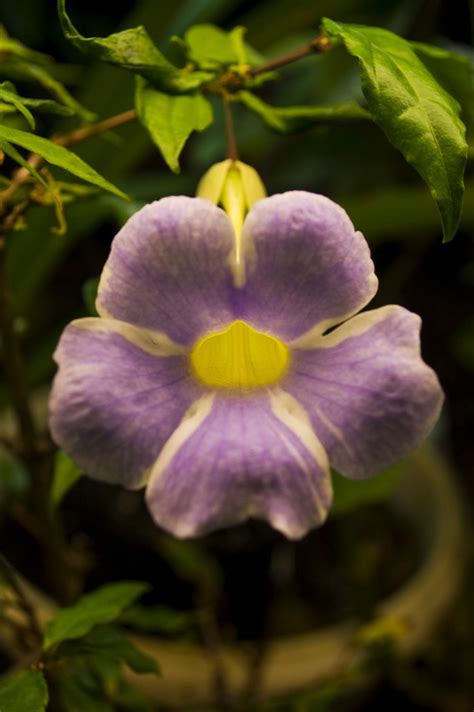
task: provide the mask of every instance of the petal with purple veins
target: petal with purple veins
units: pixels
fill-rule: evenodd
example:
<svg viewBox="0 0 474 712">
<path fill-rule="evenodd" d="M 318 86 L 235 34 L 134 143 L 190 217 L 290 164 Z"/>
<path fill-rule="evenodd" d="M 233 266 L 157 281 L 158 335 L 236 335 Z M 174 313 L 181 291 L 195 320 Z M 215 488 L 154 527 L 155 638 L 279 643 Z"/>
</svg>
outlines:
<svg viewBox="0 0 474 712">
<path fill-rule="evenodd" d="M 193 537 L 241 522 L 250 517 L 263 518 L 290 538 L 298 538 L 324 521 L 331 501 L 332 493 L 327 456 L 316 437 L 302 408 L 290 395 L 278 389 L 238 395 L 207 394 L 195 403 L 164 447 L 153 468 L 147 489 L 147 504 L 156 523 L 178 537 Z"/>
<path fill-rule="evenodd" d="M 178 424 L 189 405 L 200 393 L 188 371 L 188 362 L 180 347 L 160 335 L 115 320 L 99 318 L 88 318 L 74 321 L 65 329 L 55 354 L 59 369 L 56 375 L 50 400 L 50 422 L 53 438 L 75 461 L 88 474 L 98 479 L 132 488 L 141 487 L 147 479 L 148 469 L 154 462 L 163 445 Z"/>
<path fill-rule="evenodd" d="M 100 315 L 115 318 L 136 325 L 164 332 L 172 339 L 182 344 L 190 344 L 206 332 L 221 328 L 233 320 L 235 293 L 228 261 L 234 246 L 234 233 L 227 215 L 207 200 L 179 196 L 165 198 L 145 206 L 131 217 L 115 238 L 99 284 L 97 308 Z"/>
<path fill-rule="evenodd" d="M 292 191 L 261 200 L 251 209 L 245 221 L 242 233 L 242 250 L 245 260 L 246 281 L 241 294 L 240 317 L 259 329 L 269 331 L 283 339 L 293 339 L 310 330 L 321 333 L 331 325 L 345 320 L 366 305 L 375 294 L 378 282 L 375 276 L 368 246 L 362 234 L 356 231 L 345 211 L 338 205 L 324 196 L 301 191 Z"/>
<path fill-rule="evenodd" d="M 364 478 L 379 472 L 395 463 L 420 444 L 430 431 L 438 418 L 443 400 L 443 393 L 434 371 L 422 361 L 420 350 L 420 317 L 401 307 L 392 305 L 360 314 L 325 336 L 314 337 L 312 341 L 304 337 L 293 344 L 292 365 L 284 386 L 307 410 L 314 429 L 326 450 L 333 466 L 349 478 Z"/>
</svg>

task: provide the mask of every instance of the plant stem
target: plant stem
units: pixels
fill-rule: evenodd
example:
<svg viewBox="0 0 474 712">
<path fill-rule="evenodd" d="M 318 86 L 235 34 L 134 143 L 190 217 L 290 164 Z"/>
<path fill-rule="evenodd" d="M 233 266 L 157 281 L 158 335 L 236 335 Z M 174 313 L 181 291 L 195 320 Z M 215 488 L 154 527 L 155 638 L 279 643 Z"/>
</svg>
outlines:
<svg viewBox="0 0 474 712">
<path fill-rule="evenodd" d="M 35 612 L 28 599 L 25 595 L 17 579 L 15 571 L 6 558 L 0 553 L 0 573 L 6 582 L 17 596 L 19 606 L 26 616 L 29 622 L 30 629 L 38 645 L 42 640 L 42 630 Z"/>
<path fill-rule="evenodd" d="M 5 372 L 20 436 L 22 450 L 27 457 L 33 456 L 36 451 L 36 434 L 34 420 L 29 406 L 27 382 L 19 341 L 15 329 L 11 301 L 7 284 L 5 265 L 5 238 L 0 235 L 0 341 Z"/>
<path fill-rule="evenodd" d="M 136 119 L 136 111 L 132 109 L 108 118 L 95 124 L 70 131 L 64 134 L 54 136 L 49 140 L 64 147 L 76 144 L 94 136 L 99 135 Z M 5 208 L 21 186 L 25 184 L 32 176 L 26 168 L 21 167 L 15 171 L 11 182 L 8 188 L 0 193 L 0 212 L 5 212 Z M 2 232 L 8 232 L 14 225 L 15 221 L 31 202 L 27 199 L 13 208 L 5 218 L 0 228 Z M 44 160 L 42 156 L 32 153 L 28 159 L 28 164 L 35 169 L 39 168 Z"/>
<path fill-rule="evenodd" d="M 81 142 L 89 138 L 103 133 L 107 131 L 112 130 L 124 124 L 131 122 L 137 118 L 137 114 L 135 110 L 131 109 L 120 114 L 110 117 L 92 125 L 77 129 L 67 133 L 53 137 L 52 141 L 58 145 L 67 146 Z"/>
<path fill-rule="evenodd" d="M 7 189 L 0 194 L 0 212 L 5 215 L 0 225 L 0 341 L 3 365 L 7 378 L 7 383 L 20 438 L 20 454 L 32 475 L 31 506 L 39 528 L 38 538 L 41 546 L 46 576 L 53 593 L 64 602 L 70 600 L 74 593 L 75 581 L 73 564 L 59 517 L 51 517 L 49 509 L 49 494 L 54 466 L 51 443 L 38 435 L 30 407 L 26 371 L 20 344 L 14 325 L 14 310 L 7 283 L 6 268 L 6 233 L 13 229 L 16 221 L 32 202 L 30 196 L 13 206 L 9 205 L 17 192 L 30 178 L 30 172 L 22 167 L 16 170 Z M 133 109 L 92 125 L 53 137 L 52 142 L 66 147 L 134 120 L 137 114 Z M 40 155 L 33 153 L 27 159 L 30 166 L 38 170 L 44 160 Z"/>
<path fill-rule="evenodd" d="M 317 36 L 307 45 L 269 61 L 257 67 L 249 69 L 248 74 L 251 78 L 280 68 L 312 54 L 325 52 L 331 48 L 331 40 L 325 35 L 322 34 Z"/>
<path fill-rule="evenodd" d="M 236 141 L 233 119 L 228 98 L 224 94 L 223 98 L 223 102 L 225 125 L 227 144 L 227 157 L 233 161 L 237 161 L 239 158 Z"/>
</svg>

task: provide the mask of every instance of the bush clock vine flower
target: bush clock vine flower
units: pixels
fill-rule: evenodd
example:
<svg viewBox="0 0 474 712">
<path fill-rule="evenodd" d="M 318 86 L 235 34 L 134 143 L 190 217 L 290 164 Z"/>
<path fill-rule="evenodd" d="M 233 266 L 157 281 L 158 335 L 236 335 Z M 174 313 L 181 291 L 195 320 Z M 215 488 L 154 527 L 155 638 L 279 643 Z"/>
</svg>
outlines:
<svg viewBox="0 0 474 712">
<path fill-rule="evenodd" d="M 297 190 L 267 197 L 254 169 L 229 160 L 212 167 L 198 188 L 198 197 L 170 196 L 145 206 L 130 218 L 115 238 L 99 284 L 96 317 L 75 320 L 65 329 L 55 355 L 59 367 L 50 401 L 52 435 L 58 444 L 92 477 L 132 489 L 146 487 L 146 502 L 156 523 L 177 537 L 193 537 L 255 517 L 263 519 L 294 540 L 324 522 L 332 501 L 330 465 L 350 479 L 367 478 L 394 464 L 426 437 L 438 417 L 443 398 L 436 375 L 420 358 L 420 317 L 399 306 L 391 305 L 357 314 L 375 295 L 378 283 L 366 241 L 340 206 L 322 195 Z"/>
</svg>

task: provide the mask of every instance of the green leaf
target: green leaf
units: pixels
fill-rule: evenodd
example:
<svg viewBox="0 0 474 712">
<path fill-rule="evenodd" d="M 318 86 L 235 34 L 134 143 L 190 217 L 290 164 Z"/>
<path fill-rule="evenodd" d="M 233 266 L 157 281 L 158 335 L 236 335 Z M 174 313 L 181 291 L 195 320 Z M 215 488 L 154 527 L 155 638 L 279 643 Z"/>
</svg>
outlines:
<svg viewBox="0 0 474 712">
<path fill-rule="evenodd" d="M 125 663 L 133 671 L 139 673 L 159 673 L 159 668 L 155 659 L 140 650 L 116 628 L 111 626 L 100 626 L 78 640 L 68 640 L 61 644 L 56 652 L 56 659 L 63 659 L 71 657 L 76 658 L 80 657 L 91 665 L 98 661 L 100 663 L 104 658 L 120 663 Z"/>
<path fill-rule="evenodd" d="M 9 677 L 3 678 L 0 682 L 0 712 L 45 712 L 48 701 L 48 689 L 43 675 L 40 671 L 34 670 L 26 670 Z"/>
<path fill-rule="evenodd" d="M 231 32 L 227 32 L 212 24 L 204 23 L 195 25 L 188 29 L 184 36 L 185 44 L 188 49 L 188 60 L 196 64 L 202 69 L 215 70 L 223 66 L 246 64 L 254 65 L 259 64 L 263 61 L 263 57 L 244 42 L 244 36 L 246 31 L 245 27 L 236 27 Z"/>
<path fill-rule="evenodd" d="M 28 171 L 47 191 L 49 189 L 47 184 L 45 180 L 34 167 L 30 165 L 22 155 L 7 141 L 0 139 L 0 148 L 7 155 Z"/>
<path fill-rule="evenodd" d="M 2 76 L 12 76 L 16 78 L 33 79 L 38 82 L 55 96 L 66 107 L 88 121 L 94 120 L 95 115 L 83 107 L 74 99 L 60 82 L 53 78 L 45 67 L 49 65 L 54 68 L 54 62 L 50 56 L 32 50 L 16 40 L 9 37 L 2 26 L 0 26 L 0 53 L 2 57 Z M 40 103 L 44 100 L 36 100 Z M 46 110 L 44 103 L 42 108 Z"/>
<path fill-rule="evenodd" d="M 359 60 L 362 87 L 370 112 L 395 147 L 401 151 L 405 158 L 418 172 L 427 184 L 440 212 L 445 242 L 455 235 L 460 218 L 464 190 L 463 177 L 467 153 L 464 125 L 460 118 L 460 107 L 453 97 L 445 91 L 418 57 L 409 42 L 385 29 L 337 23 L 325 18 L 322 27 L 331 37 L 340 38 L 350 53 Z"/>
<path fill-rule="evenodd" d="M 176 173 L 180 172 L 179 157 L 185 143 L 193 131 L 203 131 L 211 124 L 213 119 L 212 108 L 208 100 L 200 94 L 182 95 L 172 95 L 159 92 L 141 78 L 137 78 L 136 97 L 136 107 L 140 120 L 148 130 L 154 142 L 158 147 L 170 169 Z"/>
<path fill-rule="evenodd" d="M 195 616 L 192 612 L 176 610 L 162 605 L 146 607 L 144 606 L 136 605 L 124 611 L 120 618 L 120 622 L 130 626 L 141 631 L 175 635 L 180 633 L 187 632 L 195 623 Z"/>
<path fill-rule="evenodd" d="M 84 37 L 75 28 L 66 12 L 65 5 L 65 0 L 58 0 L 58 11 L 62 29 L 66 37 L 80 50 L 90 57 L 129 70 L 146 78 L 157 88 L 177 93 L 194 90 L 213 77 L 210 74 L 179 69 L 169 62 L 154 44 L 144 27 L 140 26 L 115 33 L 103 38 L 97 37 Z"/>
<path fill-rule="evenodd" d="M 53 100 L 45 99 L 36 99 L 20 96 L 15 87 L 10 81 L 0 82 L 0 101 L 11 104 L 16 107 L 20 111 L 26 107 L 30 107 L 35 110 L 40 112 L 51 113 L 59 115 L 70 115 L 74 112 L 72 108 L 61 104 Z M 34 124 L 25 114 L 25 116 L 34 129 Z M 32 120 L 31 112 L 28 112 Z"/>
<path fill-rule="evenodd" d="M 30 64 L 18 60 L 16 61 L 2 64 L 2 70 L 9 68 L 18 76 L 28 79 L 32 79 L 36 81 L 62 104 L 85 121 L 90 122 L 96 120 L 96 115 L 92 112 L 81 105 L 69 92 L 64 85 L 53 77 L 43 66 Z"/>
<path fill-rule="evenodd" d="M 90 166 L 75 154 L 64 147 L 54 143 L 48 139 L 23 131 L 0 125 L 0 137 L 33 152 L 38 153 L 50 163 L 66 170 L 84 180 L 126 199 L 126 195 L 99 174 Z"/>
<path fill-rule="evenodd" d="M 444 89 L 458 101 L 462 109 L 462 115 L 469 129 L 474 130 L 474 87 L 472 62 L 467 56 L 434 46 L 421 43 L 412 42 L 411 45 L 419 58 Z"/>
<path fill-rule="evenodd" d="M 43 648 L 47 650 L 65 640 L 80 638 L 91 631 L 95 626 L 109 623 L 117 619 L 125 608 L 129 607 L 135 600 L 149 590 L 149 585 L 142 582 L 121 582 L 106 585 L 89 594 L 84 595 L 75 605 L 59 610 L 51 621 L 46 625 Z"/>
<path fill-rule="evenodd" d="M 35 121 L 33 116 L 22 100 L 17 94 L 13 85 L 11 82 L 2 82 L 0 85 L 0 100 L 4 102 L 12 104 L 24 117 L 27 121 L 33 130 L 35 127 Z"/>
<path fill-rule="evenodd" d="M 60 504 L 63 498 L 83 474 L 81 469 L 74 463 L 64 451 L 60 450 L 56 453 L 53 480 L 50 493 L 50 499 L 49 503 L 51 511 L 54 511 Z"/>
<path fill-rule="evenodd" d="M 400 476 L 404 470 L 404 464 L 402 463 L 376 476 L 363 480 L 352 480 L 347 478 L 333 470 L 332 475 L 334 498 L 330 513 L 331 516 L 336 516 L 347 512 L 361 505 L 386 500 L 391 496 L 398 483 Z"/>
<path fill-rule="evenodd" d="M 371 118 L 370 114 L 356 102 L 347 102 L 342 104 L 330 105 L 306 106 L 274 107 L 268 104 L 255 95 L 247 91 L 242 91 L 236 96 L 247 108 L 258 115 L 270 128 L 281 133 L 289 133 L 306 129 L 328 122 L 347 120 L 362 120 Z"/>
</svg>

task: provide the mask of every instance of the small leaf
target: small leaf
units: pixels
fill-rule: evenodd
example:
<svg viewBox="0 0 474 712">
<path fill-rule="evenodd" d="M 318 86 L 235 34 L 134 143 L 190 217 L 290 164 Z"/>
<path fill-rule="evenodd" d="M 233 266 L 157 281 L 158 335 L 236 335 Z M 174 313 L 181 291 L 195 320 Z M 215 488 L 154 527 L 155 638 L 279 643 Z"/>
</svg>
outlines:
<svg viewBox="0 0 474 712">
<path fill-rule="evenodd" d="M 58 11 L 62 29 L 66 37 L 81 51 L 93 58 L 131 71 L 146 78 L 155 86 L 166 91 L 178 92 L 186 92 L 196 88 L 213 77 L 207 73 L 193 72 L 179 69 L 169 62 L 154 44 L 144 27 L 140 26 L 115 33 L 103 38 L 97 37 L 83 37 L 75 28 L 66 12 L 65 5 L 65 0 L 58 0 Z"/>
<path fill-rule="evenodd" d="M 404 470 L 403 462 L 380 474 L 370 478 L 362 480 L 352 480 L 347 478 L 333 470 L 332 475 L 334 498 L 330 512 L 330 516 L 336 516 L 347 512 L 361 505 L 385 500 L 389 498 L 392 494 L 399 481 L 401 475 Z"/>
<path fill-rule="evenodd" d="M 412 42 L 411 45 L 419 58 L 445 90 L 459 102 L 465 122 L 470 129 L 474 131 L 474 92 L 473 67 L 470 59 L 464 55 L 438 47 L 421 43 Z"/>
<path fill-rule="evenodd" d="M 401 151 L 405 158 L 418 172 L 427 184 L 440 212 L 445 241 L 450 240 L 456 232 L 460 217 L 464 190 L 463 177 L 467 153 L 464 125 L 460 118 L 460 107 L 450 94 L 445 91 L 418 57 L 409 42 L 385 29 L 338 23 L 326 18 L 323 22 L 323 28 L 331 37 L 340 38 L 350 53 L 359 60 L 362 87 L 370 112 L 395 147 Z"/>
<path fill-rule="evenodd" d="M 72 108 L 61 104 L 53 100 L 45 99 L 37 99 L 20 96 L 16 90 L 15 86 L 10 81 L 0 82 L 0 101 L 13 104 L 15 107 L 18 102 L 25 107 L 30 107 L 38 112 L 51 113 L 59 115 L 70 115 L 74 113 Z"/>
<path fill-rule="evenodd" d="M 143 652 L 124 636 L 117 628 L 110 626 L 100 626 L 78 640 L 69 640 L 60 645 L 56 652 L 57 659 L 64 659 L 70 657 L 76 658 L 80 657 L 90 665 L 101 659 L 107 658 L 113 661 L 127 664 L 130 669 L 138 673 L 159 673 L 159 667 L 154 658 Z"/>
<path fill-rule="evenodd" d="M 9 677 L 3 678 L 0 682 L 0 712 L 45 712 L 49 697 L 46 682 L 42 673 L 36 670 L 26 670 Z"/>
<path fill-rule="evenodd" d="M 52 512 L 59 506 L 63 498 L 83 474 L 81 469 L 74 463 L 64 451 L 60 450 L 56 453 L 53 480 L 50 493 L 50 508 Z"/>
<path fill-rule="evenodd" d="M 138 630 L 142 631 L 173 635 L 189 631 L 190 628 L 195 625 L 195 617 L 193 612 L 176 610 L 162 605 L 146 607 L 144 606 L 136 605 L 124 611 L 120 618 L 120 622 L 128 625 Z"/>
<path fill-rule="evenodd" d="M 362 120 L 371 118 L 369 112 L 355 102 L 347 102 L 342 104 L 330 105 L 277 107 L 269 105 L 250 92 L 242 90 L 236 97 L 249 109 L 259 115 L 268 126 L 276 131 L 283 133 L 289 133 L 310 128 L 316 125 L 328 122 L 348 120 Z"/>
<path fill-rule="evenodd" d="M 188 29 L 183 37 L 188 50 L 188 60 L 196 64 L 202 69 L 215 70 L 221 67 L 243 64 L 255 65 L 263 62 L 263 57 L 244 42 L 244 36 L 246 31 L 245 27 L 236 27 L 231 32 L 227 32 L 212 24 L 205 23 L 195 25 Z"/>
<path fill-rule="evenodd" d="M 0 137 L 40 155 L 50 163 L 66 170 L 84 180 L 126 199 L 126 195 L 99 174 L 90 166 L 75 154 L 64 147 L 54 143 L 48 139 L 23 131 L 0 125 Z"/>
<path fill-rule="evenodd" d="M 69 93 L 61 83 L 52 77 L 45 67 L 49 65 L 54 66 L 52 58 L 47 55 L 34 51 L 30 49 L 18 41 L 9 37 L 2 26 L 0 26 L 0 53 L 2 57 L 2 76 L 13 76 L 14 78 L 33 79 L 38 82 L 55 96 L 64 105 L 87 121 L 94 121 L 95 115 L 80 105 Z"/>
<path fill-rule="evenodd" d="M 59 610 L 51 621 L 46 625 L 43 648 L 47 650 L 65 640 L 80 638 L 90 632 L 95 626 L 109 623 L 117 619 L 125 608 L 129 607 L 135 600 L 149 590 L 149 585 L 142 582 L 121 582 L 106 585 L 89 594 L 84 595 L 75 605 Z"/>
<path fill-rule="evenodd" d="M 180 169 L 178 160 L 185 143 L 193 131 L 202 131 L 210 125 L 213 119 L 212 108 L 208 100 L 200 94 L 184 95 L 171 95 L 159 92 L 141 78 L 137 78 L 136 99 L 136 107 L 140 120 L 148 130 L 154 142 L 158 147 L 171 170 L 178 174 Z"/>
<path fill-rule="evenodd" d="M 85 121 L 90 122 L 96 120 L 96 114 L 82 106 L 69 92 L 64 85 L 53 77 L 43 66 L 30 64 L 22 61 L 10 62 L 10 67 L 18 74 L 22 77 L 35 80 L 61 103 L 71 111 L 79 116 Z M 3 72 L 8 67 L 3 62 L 2 67 Z"/>
<path fill-rule="evenodd" d="M 46 181 L 36 169 L 28 163 L 24 157 L 17 151 L 15 147 L 8 142 L 0 139 L 0 149 L 7 155 L 28 171 L 46 190 L 48 190 L 48 186 Z"/>
<path fill-rule="evenodd" d="M 24 117 L 27 121 L 33 130 L 35 127 L 35 121 L 33 116 L 16 92 L 13 85 L 9 82 L 0 83 L 0 100 L 4 102 L 12 104 Z"/>
</svg>

